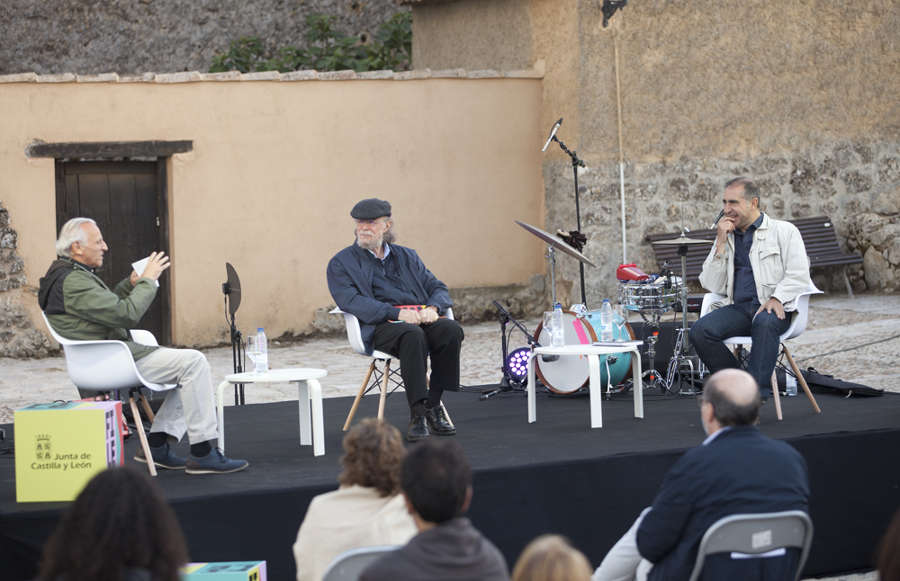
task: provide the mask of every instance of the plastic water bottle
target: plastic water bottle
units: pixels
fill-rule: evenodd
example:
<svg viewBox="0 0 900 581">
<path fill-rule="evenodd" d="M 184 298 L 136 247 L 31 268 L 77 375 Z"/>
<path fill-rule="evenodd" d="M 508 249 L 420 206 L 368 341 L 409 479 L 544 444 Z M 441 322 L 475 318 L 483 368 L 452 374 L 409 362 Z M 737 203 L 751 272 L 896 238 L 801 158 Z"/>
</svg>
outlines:
<svg viewBox="0 0 900 581">
<path fill-rule="evenodd" d="M 786 395 L 790 397 L 797 395 L 797 379 L 793 374 L 789 373 L 785 373 Z"/>
<path fill-rule="evenodd" d="M 613 342 L 613 311 L 609 299 L 604 299 L 600 311 L 600 342 Z"/>
<path fill-rule="evenodd" d="M 259 354 L 257 359 L 254 360 L 255 364 L 255 371 L 258 373 L 266 373 L 268 370 L 267 347 L 267 338 L 265 334 L 264 328 L 257 328 L 257 337 Z"/>
<path fill-rule="evenodd" d="M 551 346 L 562 346 L 565 344 L 563 323 L 563 313 L 561 304 L 557 302 L 554 306 L 553 315 L 553 324 L 551 332 Z"/>
</svg>

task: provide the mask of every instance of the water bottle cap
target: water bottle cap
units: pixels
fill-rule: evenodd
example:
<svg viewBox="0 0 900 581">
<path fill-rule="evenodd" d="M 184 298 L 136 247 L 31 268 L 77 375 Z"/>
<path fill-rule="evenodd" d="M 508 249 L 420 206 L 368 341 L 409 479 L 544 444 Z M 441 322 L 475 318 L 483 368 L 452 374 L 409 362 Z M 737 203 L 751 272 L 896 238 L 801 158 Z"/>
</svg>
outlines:
<svg viewBox="0 0 900 581">
<path fill-rule="evenodd" d="M 260 327 L 256 329 L 258 330 L 256 331 L 260 332 L 264 332 L 264 328 L 262 327 Z"/>
<path fill-rule="evenodd" d="M 557 302 L 554 305 L 554 309 L 561 309 L 562 307 L 561 303 Z"/>
<path fill-rule="evenodd" d="M 608 303 L 611 301 L 607 298 L 605 298 L 604 300 L 603 298 L 603 303 Z"/>
</svg>

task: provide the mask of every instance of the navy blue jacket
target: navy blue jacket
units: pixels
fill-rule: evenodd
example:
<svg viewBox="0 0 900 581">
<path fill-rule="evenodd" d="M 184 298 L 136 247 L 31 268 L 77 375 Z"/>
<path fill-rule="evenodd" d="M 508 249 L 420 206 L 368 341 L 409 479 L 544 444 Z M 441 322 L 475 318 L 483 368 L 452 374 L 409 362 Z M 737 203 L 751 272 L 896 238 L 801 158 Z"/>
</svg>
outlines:
<svg viewBox="0 0 900 581">
<path fill-rule="evenodd" d="M 340 309 L 356 316 L 360 322 L 362 337 L 368 353 L 373 352 L 372 338 L 376 324 L 391 320 L 397 320 L 399 310 L 393 305 L 376 300 L 373 295 L 373 279 L 375 263 L 370 252 L 354 244 L 338 252 L 329 262 L 327 269 L 327 282 L 331 294 Z M 390 244 L 391 254 L 397 261 L 401 275 L 416 296 L 419 304 L 436 306 L 440 314 L 453 305 L 446 286 L 429 271 L 414 250 L 398 245 Z"/>
<path fill-rule="evenodd" d="M 699 543 L 708 527 L 722 517 L 740 513 L 757 513 L 796 510 L 808 511 L 809 487 L 806 463 L 802 456 L 787 443 L 766 437 L 754 427 L 742 426 L 723 431 L 709 444 L 691 449 L 681 457 L 667 474 L 649 512 L 645 516 L 637 530 L 637 545 L 641 556 L 654 564 L 648 579 L 687 579 L 693 567 Z M 753 559 L 755 563 L 708 558 L 704 567 L 703 579 L 740 579 L 735 570 L 764 566 L 791 566 L 790 559 Z"/>
</svg>

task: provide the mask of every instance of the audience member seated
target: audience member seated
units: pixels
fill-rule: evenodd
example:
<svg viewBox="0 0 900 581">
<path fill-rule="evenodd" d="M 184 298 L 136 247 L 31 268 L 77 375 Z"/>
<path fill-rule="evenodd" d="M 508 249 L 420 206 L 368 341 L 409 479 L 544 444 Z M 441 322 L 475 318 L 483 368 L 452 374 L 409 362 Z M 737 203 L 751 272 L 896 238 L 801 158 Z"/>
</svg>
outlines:
<svg viewBox="0 0 900 581">
<path fill-rule="evenodd" d="M 368 417 L 355 426 L 343 439 L 344 454 L 341 459 L 343 469 L 339 477 L 340 486 L 337 490 L 316 496 L 310 504 L 293 546 L 298 581 L 320 580 L 324 572 L 335 557 L 346 550 L 368 546 L 405 544 L 416 532 L 415 524 L 407 511 L 400 489 L 400 467 L 406 454 L 402 434 L 392 425 Z"/>
<path fill-rule="evenodd" d="M 145 473 L 128 467 L 116 467 L 101 472 L 91 479 L 66 512 L 45 546 L 38 581 L 95 581 L 100 580 L 133 581 L 180 581 L 179 569 L 188 562 L 186 543 L 173 511 L 166 502 L 158 488 Z"/>
<path fill-rule="evenodd" d="M 414 520 L 419 533 L 404 546 L 383 556 L 362 572 L 360 581 L 478 580 L 483 581 L 505 581 L 509 579 L 506 563 L 498 549 L 478 531 L 464 515 L 469 508 L 473 493 L 471 469 L 460 445 L 456 441 L 427 439 L 411 448 L 402 466 L 401 487 L 407 508 Z"/>
<path fill-rule="evenodd" d="M 590 564 L 585 556 L 571 545 L 564 537 L 557 535 L 542 535 L 528 544 L 519 558 L 513 570 L 512 581 L 590 581 L 592 570 Z"/>
<path fill-rule="evenodd" d="M 900 509 L 895 514 L 891 523 L 880 544 L 878 562 L 878 572 L 880 581 L 900 581 Z"/>
<path fill-rule="evenodd" d="M 699 543 L 708 527 L 721 518 L 735 514 L 800 510 L 808 512 L 809 487 L 806 463 L 802 456 L 787 443 L 765 437 L 756 427 L 760 403 L 760 394 L 755 379 L 743 370 L 725 369 L 712 374 L 705 384 L 701 404 L 701 422 L 708 436 L 701 445 L 686 452 L 668 472 L 651 507 L 643 511 L 634 524 L 609 552 L 593 576 L 594 581 L 645 579 L 656 580 L 687 579 L 692 571 Z M 781 551 L 751 559 L 732 560 L 728 554 L 712 555 L 706 559 L 701 579 L 731 579 L 738 570 L 745 576 L 748 569 L 756 569 L 768 579 L 792 578 L 800 553 L 792 548 L 783 559 Z"/>
</svg>

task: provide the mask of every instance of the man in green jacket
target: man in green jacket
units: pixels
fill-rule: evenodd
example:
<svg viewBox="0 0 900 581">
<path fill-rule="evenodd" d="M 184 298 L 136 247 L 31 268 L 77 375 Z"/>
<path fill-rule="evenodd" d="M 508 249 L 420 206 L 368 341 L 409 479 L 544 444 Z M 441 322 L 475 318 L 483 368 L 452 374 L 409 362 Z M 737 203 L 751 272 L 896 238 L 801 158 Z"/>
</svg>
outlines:
<svg viewBox="0 0 900 581">
<path fill-rule="evenodd" d="M 155 298 L 159 277 L 171 264 L 163 252 L 153 252 L 143 273 L 133 272 L 110 290 L 93 271 L 103 265 L 104 254 L 108 248 L 96 223 L 90 218 L 73 218 L 62 226 L 56 245 L 58 258 L 40 281 L 39 304 L 56 332 L 71 340 L 119 340 L 126 343 L 133 355 L 138 370 L 146 380 L 157 383 L 177 383 L 180 388 L 170 391 L 156 415 L 148 437 L 153 461 L 160 469 L 183 469 L 189 474 L 210 474 L 235 472 L 245 469 L 249 464 L 246 460 L 228 459 L 216 448 L 217 424 L 210 368 L 205 356 L 197 350 L 144 346 L 131 341 L 127 330 L 136 326 Z M 190 454 L 187 459 L 177 456 L 171 447 L 186 434 L 190 443 Z M 134 459 L 147 462 L 140 451 Z"/>
</svg>

